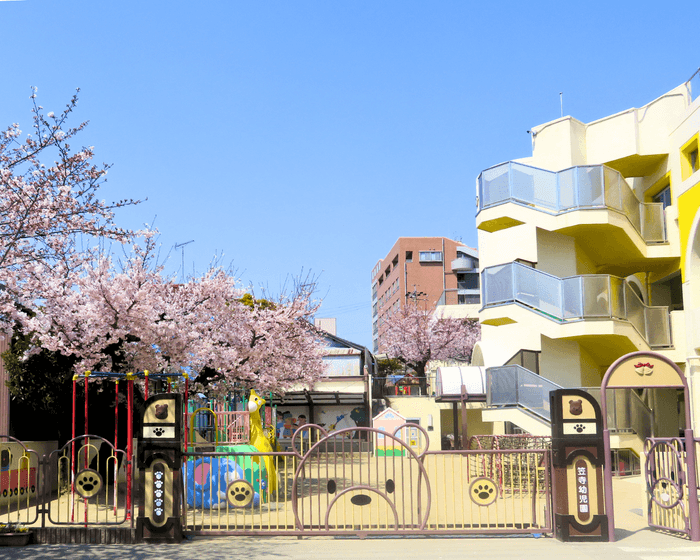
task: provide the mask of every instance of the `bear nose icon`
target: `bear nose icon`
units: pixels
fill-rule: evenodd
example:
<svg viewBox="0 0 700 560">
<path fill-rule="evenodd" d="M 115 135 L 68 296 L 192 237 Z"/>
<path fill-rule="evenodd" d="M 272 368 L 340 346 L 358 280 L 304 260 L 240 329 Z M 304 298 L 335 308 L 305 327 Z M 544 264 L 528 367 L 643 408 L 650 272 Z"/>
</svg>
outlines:
<svg viewBox="0 0 700 560">
<path fill-rule="evenodd" d="M 362 506 L 367 505 L 371 503 L 371 497 L 363 494 L 359 494 L 354 496 L 350 499 L 351 503 L 358 506 Z"/>
</svg>

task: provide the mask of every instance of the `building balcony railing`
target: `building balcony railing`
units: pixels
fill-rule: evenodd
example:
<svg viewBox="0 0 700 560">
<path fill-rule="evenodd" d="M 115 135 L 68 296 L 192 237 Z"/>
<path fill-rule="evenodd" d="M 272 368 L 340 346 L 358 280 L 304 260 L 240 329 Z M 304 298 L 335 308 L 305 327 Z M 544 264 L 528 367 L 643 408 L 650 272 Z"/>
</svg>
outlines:
<svg viewBox="0 0 700 560">
<path fill-rule="evenodd" d="M 444 290 L 436 305 L 438 306 L 449 305 L 480 304 L 480 290 L 476 289 L 463 289 L 459 288 L 457 289 L 448 289 Z"/>
<path fill-rule="evenodd" d="M 434 377 L 421 377 L 413 375 L 407 375 L 398 374 L 385 377 L 375 377 L 373 380 L 373 398 L 386 397 L 419 396 L 431 395 L 432 388 L 434 385 Z"/>
<path fill-rule="evenodd" d="M 451 268 L 452 272 L 470 271 L 474 271 L 476 267 L 474 262 L 472 259 L 465 257 L 460 257 L 451 261 Z"/>
<path fill-rule="evenodd" d="M 492 406 L 518 406 L 550 422 L 551 416 L 549 392 L 562 387 L 520 366 L 514 365 L 487 368 L 486 372 L 487 390 L 487 405 Z"/>
<path fill-rule="evenodd" d="M 559 172 L 554 172 L 525 165 L 515 162 L 507 162 L 482 171 L 478 179 L 478 212 L 491 207 L 508 202 L 513 202 L 555 215 L 576 210 L 599 209 L 609 209 L 619 212 L 627 218 L 632 226 L 646 243 L 666 242 L 663 205 L 659 203 L 642 203 L 619 172 L 603 165 L 572 167 Z"/>
<path fill-rule="evenodd" d="M 507 304 L 516 303 L 531 309 L 557 322 L 564 323 L 583 320 L 606 319 L 617 319 L 629 322 L 644 339 L 651 348 L 671 347 L 671 328 L 669 308 L 664 306 L 646 306 L 623 278 L 606 275 L 587 275 L 559 278 L 533 268 L 515 262 L 486 268 L 482 272 L 482 298 L 483 309 Z"/>
<path fill-rule="evenodd" d="M 653 436 L 654 415 L 652 410 L 648 407 L 634 389 L 607 389 L 607 415 L 608 429 L 614 433 L 633 433 L 637 435 L 643 440 Z M 601 405 L 601 387 L 588 387 L 582 389 L 594 397 Z"/>
</svg>

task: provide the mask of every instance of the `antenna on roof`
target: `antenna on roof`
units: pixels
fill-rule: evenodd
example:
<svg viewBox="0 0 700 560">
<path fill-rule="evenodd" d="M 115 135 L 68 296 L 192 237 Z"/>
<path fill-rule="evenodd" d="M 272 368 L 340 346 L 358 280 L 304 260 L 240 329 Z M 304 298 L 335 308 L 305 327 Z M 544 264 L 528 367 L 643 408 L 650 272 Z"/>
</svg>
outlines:
<svg viewBox="0 0 700 560">
<path fill-rule="evenodd" d="M 189 244 L 195 241 L 191 240 L 186 242 L 178 244 L 175 244 L 174 248 L 176 249 L 178 248 L 182 248 L 182 265 L 181 273 L 182 283 L 184 284 L 185 279 L 184 266 L 184 247 Z"/>
<path fill-rule="evenodd" d="M 559 92 L 560 98 L 561 117 L 563 118 L 563 92 Z"/>
</svg>

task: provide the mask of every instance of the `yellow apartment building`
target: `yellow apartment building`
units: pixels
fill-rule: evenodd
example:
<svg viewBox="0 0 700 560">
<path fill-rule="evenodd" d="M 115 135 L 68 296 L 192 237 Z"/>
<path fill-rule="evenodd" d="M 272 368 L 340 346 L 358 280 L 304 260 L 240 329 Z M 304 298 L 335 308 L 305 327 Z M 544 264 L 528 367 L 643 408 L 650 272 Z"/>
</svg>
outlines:
<svg viewBox="0 0 700 560">
<path fill-rule="evenodd" d="M 652 350 L 667 356 L 682 368 L 691 386 L 691 402 L 687 404 L 675 389 L 617 391 L 612 414 L 619 434 L 615 445 L 639 450 L 640 439 L 652 433 L 658 436 L 676 436 L 683 425 L 683 406 L 691 406 L 695 432 L 700 428 L 700 176 L 698 154 L 700 123 L 700 69 L 690 80 L 640 108 L 633 108 L 585 124 L 570 115 L 532 128 L 532 156 L 495 165 L 481 172 L 477 180 L 477 224 L 482 296 L 479 318 L 483 335 L 474 352 L 473 364 L 488 368 L 490 407 L 483 412 L 483 419 L 534 433 L 547 433 L 548 393 L 552 386 L 599 388 L 606 369 L 618 358 L 631 351 Z"/>
</svg>

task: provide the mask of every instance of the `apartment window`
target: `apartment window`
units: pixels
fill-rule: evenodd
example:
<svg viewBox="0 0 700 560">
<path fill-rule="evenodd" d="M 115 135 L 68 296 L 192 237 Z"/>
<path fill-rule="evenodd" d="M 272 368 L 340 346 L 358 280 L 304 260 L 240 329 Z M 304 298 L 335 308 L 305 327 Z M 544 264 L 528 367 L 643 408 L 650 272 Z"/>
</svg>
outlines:
<svg viewBox="0 0 700 560">
<path fill-rule="evenodd" d="M 443 258 L 441 251 L 420 251 L 419 256 L 420 262 L 442 262 Z"/>
<path fill-rule="evenodd" d="M 458 289 L 479 289 L 479 275 L 474 273 L 468 274 L 457 274 Z"/>
<path fill-rule="evenodd" d="M 469 304 L 476 304 L 480 303 L 480 294 L 458 294 L 458 305 Z"/>
<path fill-rule="evenodd" d="M 413 252 L 411 251 L 406 251 L 405 256 L 405 261 L 408 262 L 412 262 L 413 258 Z"/>
<path fill-rule="evenodd" d="M 390 276 L 391 270 L 391 266 L 389 266 L 385 271 L 385 275 L 388 279 L 389 274 Z"/>
<path fill-rule="evenodd" d="M 394 269 L 395 268 L 398 266 L 399 258 L 397 254 L 392 261 L 392 265 Z"/>
<path fill-rule="evenodd" d="M 698 170 L 700 167 L 700 162 L 698 158 L 698 141 L 699 135 L 695 134 L 681 149 L 681 171 L 682 179 L 685 180 Z"/>
<path fill-rule="evenodd" d="M 664 188 L 658 193 L 652 197 L 652 201 L 658 203 L 662 203 L 664 209 L 671 205 L 671 193 L 670 184 Z"/>
</svg>

